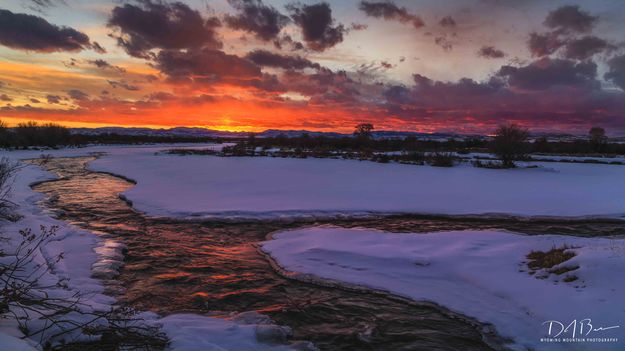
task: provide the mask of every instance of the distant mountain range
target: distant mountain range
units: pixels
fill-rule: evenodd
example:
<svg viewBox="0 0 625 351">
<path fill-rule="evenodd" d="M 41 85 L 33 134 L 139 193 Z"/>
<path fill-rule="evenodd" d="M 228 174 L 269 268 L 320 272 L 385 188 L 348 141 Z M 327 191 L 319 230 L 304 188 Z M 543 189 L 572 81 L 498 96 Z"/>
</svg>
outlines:
<svg viewBox="0 0 625 351">
<path fill-rule="evenodd" d="M 154 136 L 188 137 L 209 138 L 243 138 L 248 136 L 253 133 L 247 132 L 233 132 L 223 131 L 194 127 L 176 127 L 168 129 L 137 128 L 119 127 L 103 127 L 101 128 L 74 128 L 70 129 L 72 133 L 77 134 L 96 135 L 100 134 L 113 133 L 121 135 Z M 411 136 L 421 140 L 431 140 L 444 141 L 452 138 L 458 140 L 465 140 L 471 138 L 484 139 L 489 137 L 485 135 L 471 134 L 439 133 L 429 133 L 394 131 L 374 131 L 372 134 L 375 139 L 393 139 L 398 138 L 402 139 Z M 282 130 L 271 129 L 252 134 L 260 138 L 269 137 L 275 137 L 282 135 L 289 137 L 298 137 L 304 134 L 307 134 L 312 137 L 318 136 L 333 137 L 337 138 L 353 135 L 334 132 L 321 132 L 302 130 Z M 551 141 L 570 141 L 587 139 L 587 136 L 558 133 L 533 133 L 530 139 L 545 137 Z M 612 141 L 625 141 L 625 138 L 611 138 Z"/>
<path fill-rule="evenodd" d="M 178 127 L 167 129 L 138 128 L 116 127 L 103 127 L 101 128 L 74 128 L 70 129 L 72 133 L 79 134 L 94 135 L 112 133 L 121 135 L 160 136 L 194 137 L 215 138 L 240 138 L 249 136 L 252 133 L 246 132 L 235 132 L 221 131 L 202 128 L 182 127 Z M 372 134 L 374 138 L 404 138 L 409 136 L 413 136 L 419 139 L 438 140 L 447 140 L 451 138 L 459 139 L 474 138 L 485 138 L 485 136 L 477 135 L 464 135 L 449 133 L 427 133 L 394 131 L 374 131 Z M 339 138 L 340 137 L 350 136 L 353 134 L 345 134 L 334 132 L 321 132 L 302 130 L 280 130 L 270 129 L 262 132 L 253 133 L 257 137 L 275 137 L 282 135 L 289 137 L 298 137 L 304 134 L 307 134 L 312 137 L 318 136 L 333 137 Z"/>
</svg>

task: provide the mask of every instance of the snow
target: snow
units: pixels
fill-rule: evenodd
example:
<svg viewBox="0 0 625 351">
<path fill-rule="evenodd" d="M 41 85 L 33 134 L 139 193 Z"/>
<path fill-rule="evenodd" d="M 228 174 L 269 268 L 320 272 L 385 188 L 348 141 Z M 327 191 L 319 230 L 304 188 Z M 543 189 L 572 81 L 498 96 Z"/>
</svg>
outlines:
<svg viewBox="0 0 625 351">
<path fill-rule="evenodd" d="M 16 351 L 37 351 L 37 348 L 33 347 L 31 344 L 26 341 L 14 336 L 8 334 L 0 333 L 0 345 L 2 345 L 3 349 L 7 350 Z"/>
<path fill-rule="evenodd" d="M 625 270 L 625 239 L 585 238 L 553 235 L 527 236 L 508 232 L 486 231 L 463 231 L 422 234 L 397 234 L 365 229 L 347 229 L 327 226 L 300 229 L 273 234 L 273 239 L 262 243 L 262 250 L 271 255 L 293 277 L 304 279 L 315 277 L 373 288 L 418 301 L 430 301 L 483 322 L 493 324 L 499 334 L 514 341 L 510 346 L 513 350 L 622 350 L 625 339 L 625 281 L 617 277 Z M 564 244 L 575 247 L 576 256 L 561 266 L 579 265 L 579 269 L 572 271 L 579 279 L 568 283 L 562 281 L 563 276 L 550 275 L 544 280 L 528 274 L 524 261 L 527 254 L 533 250 L 547 251 L 555 246 L 560 247 Z M 568 324 L 575 319 L 579 321 L 590 317 L 595 328 L 615 326 L 619 328 L 591 333 L 588 337 L 607 337 L 620 339 L 618 343 L 542 343 L 539 338 L 548 336 L 544 321 L 555 320 Z"/>
<path fill-rule="evenodd" d="M 164 330 L 167 334 L 172 336 L 171 341 L 172 348 L 177 351 L 194 351 L 198 350 L 205 351 L 219 350 L 246 351 L 284 351 L 293 349 L 286 346 L 264 344 L 257 342 L 257 336 L 262 339 L 263 335 L 270 335 L 274 334 L 279 336 L 276 341 L 282 341 L 291 332 L 289 328 L 266 324 L 248 324 L 227 320 L 223 320 L 214 318 L 210 319 L 200 316 L 189 314 L 179 314 L 162 318 L 160 322 L 164 324 Z"/>
<path fill-rule="evenodd" d="M 539 168 L 502 170 L 476 168 L 466 164 L 451 168 L 394 164 L 381 164 L 365 161 L 325 159 L 300 159 L 257 157 L 236 157 L 156 155 L 151 151 L 134 151 L 102 157 L 90 164 L 91 169 L 119 174 L 135 180 L 139 183 L 122 194 L 139 210 L 156 217 L 261 218 L 360 215 L 375 213 L 406 213 L 464 215 L 504 214 L 518 216 L 585 217 L 605 217 L 622 218 L 625 214 L 625 167 L 613 165 L 538 163 Z"/>
<path fill-rule="evenodd" d="M 23 274 L 27 275 L 35 269 L 37 264 L 50 264 L 54 257 L 62 253 L 64 258 L 54 265 L 53 269 L 41 278 L 40 284 L 54 286 L 45 290 L 50 297 L 67 298 L 78 292 L 84 296 L 82 300 L 86 311 L 106 311 L 117 302 L 113 297 L 106 295 L 102 280 L 96 278 L 110 279 L 117 275 L 116 271 L 122 264 L 124 245 L 107 238 L 99 237 L 94 234 L 53 218 L 38 204 L 44 197 L 30 188 L 30 184 L 46 180 L 54 179 L 54 175 L 36 166 L 23 164 L 13 182 L 11 201 L 19 205 L 16 211 L 24 217 L 16 222 L 0 221 L 0 234 L 10 240 L 0 244 L 4 252 L 12 252 L 20 240 L 19 229 L 31 228 L 36 232 L 41 225 L 58 227 L 57 234 L 34 252 L 35 260 Z M 161 318 L 153 313 L 142 313 L 146 323 L 160 325 L 172 341 L 169 350 L 174 351 L 234 350 L 289 350 L 288 346 L 266 343 L 274 341 L 276 336 L 284 336 L 288 328 L 273 325 L 261 318 L 250 318 L 239 320 L 236 316 L 230 319 L 222 319 L 200 315 L 176 314 Z M 178 144 L 153 146 L 97 146 L 84 148 L 40 151 L 34 150 L 8 152 L 0 150 L 0 158 L 5 157 L 15 161 L 37 157 L 42 154 L 50 154 L 56 157 L 84 156 L 96 152 L 106 152 L 112 157 L 136 153 L 153 154 L 163 149 L 187 147 L 198 148 L 197 144 L 182 146 Z M 24 339 L 15 322 L 9 318 L 0 318 L 0 349 L 23 351 L 42 350 L 38 335 L 32 339 Z M 42 326 L 40 321 L 34 320 L 28 324 L 34 331 Z M 72 314 L 72 320 L 83 321 L 90 317 Z M 10 264 L 11 256 L 0 257 L 0 264 Z M 67 340 L 84 337 L 77 333 L 67 336 Z M 201 145 L 205 148 L 219 148 L 221 145 Z M 47 334 L 53 334 L 52 328 Z M 59 282 L 65 283 L 54 287 Z"/>
<path fill-rule="evenodd" d="M 15 160 L 49 154 L 55 157 L 88 155 L 93 152 L 107 152 L 89 166 L 95 170 L 110 172 L 136 180 L 138 184 L 123 194 L 139 209 L 151 215 L 172 217 L 261 218 L 407 212 L 459 215 L 484 214 L 573 217 L 584 216 L 622 217 L 625 213 L 625 167 L 612 165 L 536 163 L 541 168 L 505 170 L 478 169 L 465 165 L 447 168 L 326 159 L 224 158 L 209 156 L 178 156 L 158 153 L 169 148 L 217 148 L 221 145 L 98 146 L 76 149 L 6 152 L 0 154 Z M 328 228 L 305 229 L 277 234 L 274 240 L 264 243 L 263 248 L 288 270 L 387 291 L 416 300 L 433 301 L 452 310 L 494 325 L 499 333 L 514 340 L 513 348 L 547 350 L 587 349 L 588 344 L 547 344 L 538 342 L 546 320 L 568 321 L 592 318 L 595 326 L 620 325 L 625 317 L 624 282 L 613 275 L 625 269 L 624 242 L 620 239 L 586 239 L 551 235 L 530 237 L 506 232 L 454 232 L 430 234 L 393 234 L 364 230 Z M 44 280 L 49 283 L 68 279 L 68 287 L 49 292 L 55 296 L 79 292 L 88 294 L 88 305 L 95 309 L 106 309 L 115 303 L 95 276 L 107 279 L 114 277 L 120 264 L 122 245 L 54 219 L 36 203 L 43 197 L 30 189 L 29 184 L 54 177 L 36 166 L 25 166 L 15 180 L 13 198 L 24 218 L 16 223 L 0 222 L 0 229 L 15 245 L 17 230 L 27 227 L 59 226 L 58 235 L 37 253 L 38 263 L 43 263 L 63 251 L 65 257 Z M 171 350 L 281 350 L 287 347 L 258 341 L 279 337 L 287 332 L 263 321 L 235 317 L 228 319 L 182 314 L 163 317 L 146 314 L 149 323 L 159 323 L 172 339 Z M 581 267 L 573 273 L 581 278 L 573 283 L 556 282 L 553 275 L 544 281 L 519 270 L 526 254 L 532 250 L 545 250 L 564 243 L 579 247 L 570 263 Z M 19 332 L 5 319 L 0 321 L 0 345 L 14 343 L 17 349 L 29 350 L 30 341 L 18 342 Z M 612 350 L 616 344 L 593 344 L 591 350 Z M 620 333 L 624 328 L 601 332 L 601 337 Z"/>
</svg>

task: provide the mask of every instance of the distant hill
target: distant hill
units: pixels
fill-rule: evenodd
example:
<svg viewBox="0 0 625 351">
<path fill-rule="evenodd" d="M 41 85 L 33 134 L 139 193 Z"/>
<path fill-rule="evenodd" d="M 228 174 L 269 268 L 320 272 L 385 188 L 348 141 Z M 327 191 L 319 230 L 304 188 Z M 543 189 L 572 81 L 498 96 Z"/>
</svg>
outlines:
<svg viewBox="0 0 625 351">
<path fill-rule="evenodd" d="M 247 132 L 229 132 L 196 127 L 176 127 L 168 129 L 136 128 L 128 127 L 104 127 L 100 128 L 73 128 L 69 130 L 74 134 L 96 135 L 100 134 L 113 133 L 121 135 L 187 137 L 210 138 L 243 138 L 248 136 L 252 133 Z M 470 138 L 479 139 L 485 139 L 490 138 L 486 135 L 472 134 L 436 133 L 405 132 L 403 131 L 374 131 L 372 134 L 375 139 L 402 139 L 411 136 L 421 140 L 428 140 L 445 141 L 450 139 L 465 140 Z M 307 133 L 310 137 L 321 136 L 336 138 L 350 136 L 353 134 L 338 133 L 336 132 L 322 132 L 302 130 L 285 130 L 269 129 L 262 132 L 253 133 L 257 137 L 276 137 L 280 135 L 284 135 L 288 137 L 298 137 Z M 586 140 L 588 136 L 559 133 L 533 133 L 529 141 L 542 137 L 546 137 L 550 141 L 565 141 Z M 613 142 L 625 141 L 625 138 L 612 138 Z"/>
<path fill-rule="evenodd" d="M 121 135 L 160 136 L 197 137 L 212 138 L 239 138 L 248 136 L 252 133 L 246 132 L 235 132 L 221 131 L 203 128 L 178 127 L 167 129 L 137 128 L 117 127 L 104 127 L 100 128 L 73 128 L 69 130 L 74 134 L 94 135 L 112 133 Z M 453 138 L 460 140 L 468 138 L 483 138 L 486 136 L 474 135 L 464 135 L 448 133 L 427 133 L 394 131 L 374 131 L 372 134 L 374 138 L 383 139 L 405 138 L 411 136 L 421 139 L 436 140 L 446 140 Z M 288 137 L 298 137 L 307 133 L 310 137 L 321 136 L 336 138 L 349 136 L 353 135 L 334 132 L 322 132 L 302 130 L 282 130 L 271 129 L 253 134 L 257 137 L 276 137 L 280 135 L 284 135 Z"/>
</svg>

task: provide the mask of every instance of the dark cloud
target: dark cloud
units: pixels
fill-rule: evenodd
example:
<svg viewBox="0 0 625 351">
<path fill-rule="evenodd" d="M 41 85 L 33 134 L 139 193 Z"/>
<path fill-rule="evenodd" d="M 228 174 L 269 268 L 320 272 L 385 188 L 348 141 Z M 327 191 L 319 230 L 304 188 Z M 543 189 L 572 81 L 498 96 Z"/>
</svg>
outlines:
<svg viewBox="0 0 625 351">
<path fill-rule="evenodd" d="M 40 103 L 40 100 L 39 100 L 35 98 L 30 98 L 31 103 L 37 104 Z"/>
<path fill-rule="evenodd" d="M 532 56 L 540 57 L 552 54 L 564 45 L 564 43 L 559 37 L 556 33 L 545 33 L 541 34 L 537 33 L 530 33 L 530 35 L 527 44 Z"/>
<path fill-rule="evenodd" d="M 495 75 L 482 82 L 466 78 L 451 82 L 436 81 L 419 74 L 414 75 L 415 86 L 409 87 L 397 85 L 387 87 L 382 93 L 385 101 L 378 104 L 378 108 L 386 110 L 384 115 L 408 122 L 426 123 L 443 127 L 456 124 L 469 125 L 482 131 L 484 125 L 494 125 L 511 121 L 532 126 L 537 129 L 552 128 L 571 128 L 586 129 L 593 124 L 617 125 L 621 128 L 625 127 L 625 122 L 620 117 L 625 111 L 625 93 L 602 90 L 595 80 L 596 66 L 592 63 L 578 64 L 574 61 L 558 60 L 551 61 L 544 59 L 526 66 L 515 67 L 509 71 L 510 75 Z M 539 66 L 544 70 L 538 73 L 528 71 Z M 543 74 L 548 82 L 538 82 Z M 373 110 L 377 108 L 368 106 Z"/>
<path fill-rule="evenodd" d="M 105 48 L 101 46 L 98 42 L 93 42 L 92 45 L 92 49 L 98 53 L 103 54 L 107 52 Z"/>
<path fill-rule="evenodd" d="M 304 45 L 301 42 L 293 40 L 291 36 L 289 35 L 282 35 L 282 36 L 274 40 L 274 46 L 279 49 L 281 49 L 285 47 L 285 46 L 289 46 L 293 51 L 302 50 L 304 49 Z"/>
<path fill-rule="evenodd" d="M 443 50 L 447 51 L 451 51 L 453 49 L 453 45 L 452 42 L 449 41 L 446 36 L 438 36 L 437 38 L 436 36 L 434 41 L 436 45 L 440 46 Z"/>
<path fill-rule="evenodd" d="M 413 79 L 415 83 L 417 88 L 422 88 L 427 87 L 432 85 L 433 81 L 429 78 L 423 75 L 419 74 L 413 74 Z"/>
<path fill-rule="evenodd" d="M 118 87 L 131 91 L 137 91 L 141 89 L 138 86 L 132 85 L 124 81 L 107 80 L 108 83 L 114 88 L 118 88 Z"/>
<path fill-rule="evenodd" d="M 439 25 L 443 27 L 451 28 L 455 28 L 457 25 L 456 21 L 450 16 L 445 16 L 447 17 L 443 17 L 439 22 Z"/>
<path fill-rule="evenodd" d="M 65 1 L 63 0 L 24 0 L 26 7 L 34 11 L 36 11 L 42 13 L 47 9 L 58 5 L 66 5 Z"/>
<path fill-rule="evenodd" d="M 289 18 L 278 11 L 274 7 L 266 5 L 260 0 L 228 0 L 228 3 L 238 11 L 238 14 L 234 16 L 226 15 L 226 23 L 232 28 L 249 32 L 255 34 L 257 38 L 267 41 L 276 39 L 282 29 L 288 22 Z"/>
<path fill-rule="evenodd" d="M 564 51 L 564 55 L 566 58 L 573 59 L 584 60 L 589 58 L 594 55 L 610 49 L 614 49 L 615 47 L 606 41 L 602 39 L 595 36 L 586 36 L 584 37 L 575 39 L 568 42 L 565 47 Z"/>
<path fill-rule="evenodd" d="M 604 75 L 604 78 L 612 82 L 623 90 L 625 90 L 625 55 L 622 55 L 611 58 L 608 62 L 609 71 Z"/>
<path fill-rule="evenodd" d="M 411 102 L 413 98 L 411 90 L 406 87 L 402 85 L 394 85 L 391 86 L 383 92 L 383 95 L 388 102 L 395 104 L 406 104 Z"/>
<path fill-rule="evenodd" d="M 359 65 L 356 71 L 357 76 L 359 81 L 375 82 L 380 81 L 382 77 L 384 72 L 397 66 L 387 61 L 372 61 L 367 63 L 363 63 Z"/>
<path fill-rule="evenodd" d="M 47 95 L 46 99 L 48 104 L 59 104 L 61 101 L 61 97 L 57 95 Z"/>
<path fill-rule="evenodd" d="M 11 99 L 7 94 L 0 94 L 0 101 L 9 102 L 13 101 L 12 97 Z"/>
<path fill-rule="evenodd" d="M 86 49 L 94 48 L 94 44 L 91 43 L 89 38 L 86 34 L 69 27 L 55 25 L 48 22 L 44 19 L 33 15 L 12 13 L 11 11 L 0 9 L 0 44 L 14 49 L 46 53 L 64 51 L 80 51 Z"/>
<path fill-rule="evenodd" d="M 147 96 L 147 100 L 152 101 L 159 101 L 161 102 L 173 100 L 176 97 L 172 94 L 167 92 L 155 92 Z"/>
<path fill-rule="evenodd" d="M 95 59 L 97 60 L 92 60 L 86 61 L 90 64 L 102 69 L 112 69 L 122 73 L 126 72 L 126 70 L 122 67 L 117 66 L 113 65 L 106 61 L 102 59 Z"/>
<path fill-rule="evenodd" d="M 332 16 L 332 11 L 328 3 L 324 2 L 312 5 L 296 4 L 291 4 L 287 7 L 291 14 L 292 20 L 301 28 L 303 38 L 308 48 L 317 51 L 323 51 L 334 46 L 343 41 L 343 36 L 346 31 L 345 27 L 341 24 L 335 25 Z"/>
<path fill-rule="evenodd" d="M 351 23 L 349 30 L 359 31 L 364 30 L 365 30 L 369 27 L 365 24 L 357 23 Z"/>
<path fill-rule="evenodd" d="M 222 44 L 217 37 L 216 28 L 221 25 L 216 18 L 204 18 L 199 12 L 180 2 L 171 3 L 149 0 L 140 0 L 136 4 L 128 3 L 114 8 L 107 25 L 117 31 L 110 35 L 117 39 L 118 45 L 124 48 L 129 55 L 142 58 L 151 58 L 149 51 L 153 49 L 191 49 L 203 47 L 220 48 Z"/>
<path fill-rule="evenodd" d="M 414 28 L 419 29 L 425 25 L 424 21 L 418 16 L 409 12 L 405 7 L 400 7 L 390 1 L 377 2 L 369 1 L 361 1 L 359 7 L 367 16 L 378 18 L 382 18 L 386 20 L 391 20 L 406 24 L 411 24 Z"/>
<path fill-rule="evenodd" d="M 108 68 L 112 66 L 106 61 L 101 59 L 96 59 L 98 60 L 93 60 L 88 62 L 98 67 L 99 68 Z"/>
<path fill-rule="evenodd" d="M 291 56 L 274 53 L 260 49 L 249 53 L 246 57 L 249 60 L 260 66 L 288 69 L 302 70 L 306 68 L 321 69 L 320 65 L 300 56 Z"/>
<path fill-rule="evenodd" d="M 544 24 L 548 27 L 557 30 L 567 32 L 577 32 L 579 33 L 588 32 L 593 28 L 599 17 L 592 16 L 587 12 L 583 11 L 576 5 L 566 5 L 550 12 L 545 20 Z"/>
<path fill-rule="evenodd" d="M 174 50 L 162 50 L 157 56 L 155 66 L 172 80 L 177 81 L 183 81 L 203 83 L 209 83 L 233 79 L 244 79 L 257 78 L 261 76 L 260 68 L 253 63 L 247 60 L 234 55 L 230 55 L 218 50 L 214 50 L 206 48 L 199 50 L 190 50 L 186 52 Z"/>
<path fill-rule="evenodd" d="M 80 90 L 76 89 L 70 89 L 72 90 L 68 90 L 67 93 L 69 96 L 71 98 L 76 101 L 84 101 L 89 99 L 89 95 L 86 93 Z"/>
<path fill-rule="evenodd" d="M 37 6 L 46 7 L 54 6 L 56 2 L 57 1 L 51 0 L 29 0 L 31 3 Z"/>
<path fill-rule="evenodd" d="M 307 96 L 314 97 L 315 103 L 321 103 L 324 97 L 332 97 L 332 102 L 337 102 L 338 97 L 342 96 L 343 102 L 353 99 L 358 94 L 356 87 L 358 84 L 351 80 L 344 71 L 334 72 L 327 70 L 321 70 L 312 74 L 306 74 L 299 71 L 290 70 L 285 72 L 282 77 L 282 81 L 288 91 L 297 92 Z"/>
<path fill-rule="evenodd" d="M 585 62 L 577 63 L 571 60 L 543 58 L 528 65 L 519 67 L 507 66 L 502 66 L 498 73 L 499 76 L 507 78 L 507 82 L 511 88 L 526 90 L 543 90 L 548 89 L 554 86 L 562 86 L 588 88 L 596 85 L 597 65 L 592 62 Z"/>
<path fill-rule="evenodd" d="M 506 55 L 502 50 L 498 49 L 493 46 L 482 46 L 478 52 L 478 56 L 490 59 L 496 59 L 505 57 Z"/>
</svg>

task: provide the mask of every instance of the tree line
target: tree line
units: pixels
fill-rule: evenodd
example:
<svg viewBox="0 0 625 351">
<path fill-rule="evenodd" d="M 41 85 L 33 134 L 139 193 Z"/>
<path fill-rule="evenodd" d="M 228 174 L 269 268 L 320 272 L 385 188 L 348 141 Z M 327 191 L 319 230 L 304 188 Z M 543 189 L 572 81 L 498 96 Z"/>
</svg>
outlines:
<svg viewBox="0 0 625 351">
<path fill-rule="evenodd" d="M 131 144 L 154 143 L 184 143 L 217 142 L 215 138 L 197 137 L 171 136 L 127 135 L 114 133 L 88 134 L 79 134 L 71 133 L 69 129 L 63 126 L 52 123 L 39 124 L 35 122 L 27 122 L 21 123 L 10 129 L 5 122 L 0 120 L 0 148 L 16 149 L 32 147 L 46 147 L 55 148 L 63 146 L 78 146 L 90 144 Z"/>
</svg>

